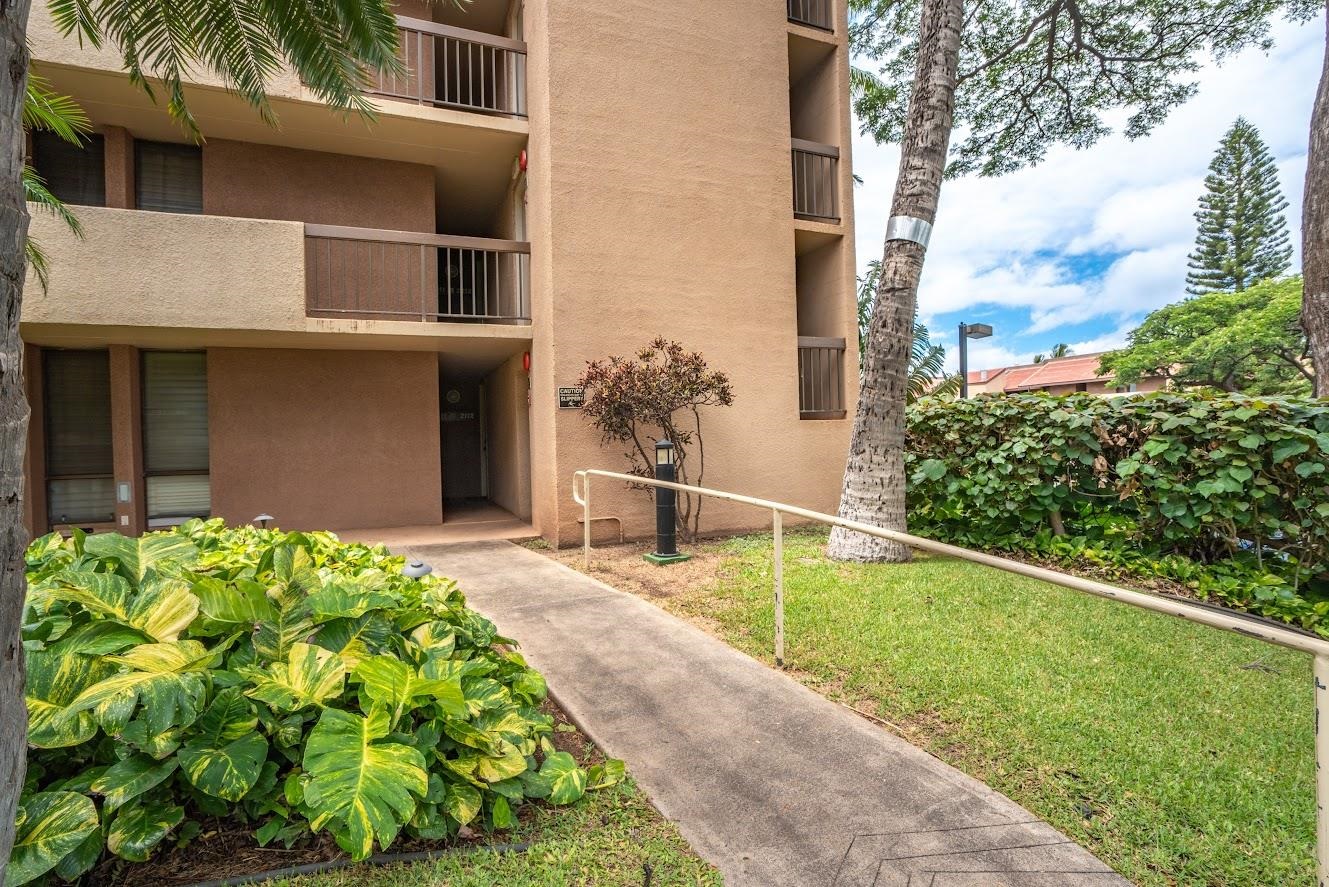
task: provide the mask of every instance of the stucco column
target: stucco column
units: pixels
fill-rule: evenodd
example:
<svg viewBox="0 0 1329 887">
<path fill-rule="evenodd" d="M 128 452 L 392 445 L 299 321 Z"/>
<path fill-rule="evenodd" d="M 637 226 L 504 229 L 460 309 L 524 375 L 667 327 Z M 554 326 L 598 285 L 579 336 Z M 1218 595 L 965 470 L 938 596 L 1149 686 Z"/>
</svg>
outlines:
<svg viewBox="0 0 1329 887">
<path fill-rule="evenodd" d="M 143 454 L 141 408 L 141 380 L 139 350 L 133 346 L 113 345 L 109 347 L 110 359 L 111 413 L 114 470 L 116 486 L 116 522 L 118 531 L 126 535 L 140 535 L 146 528 L 145 487 L 143 472 Z M 127 487 L 130 501 L 123 501 L 122 493 Z"/>
<path fill-rule="evenodd" d="M 28 344 L 24 348 L 23 357 L 26 392 L 30 410 L 25 459 L 25 519 L 29 533 L 34 537 L 46 534 L 49 526 L 47 508 L 45 455 L 43 373 L 40 347 Z"/>
<path fill-rule="evenodd" d="M 136 203 L 134 170 L 133 137 L 125 128 L 117 126 L 106 126 L 101 128 L 104 141 L 105 189 L 106 207 L 134 209 Z"/>
</svg>

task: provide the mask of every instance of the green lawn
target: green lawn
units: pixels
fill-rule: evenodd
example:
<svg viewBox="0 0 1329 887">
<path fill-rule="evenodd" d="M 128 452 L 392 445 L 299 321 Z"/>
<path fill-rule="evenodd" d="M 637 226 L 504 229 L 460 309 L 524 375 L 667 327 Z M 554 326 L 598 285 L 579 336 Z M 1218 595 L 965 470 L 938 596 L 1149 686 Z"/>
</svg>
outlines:
<svg viewBox="0 0 1329 887">
<path fill-rule="evenodd" d="M 1311 668 L 1308 656 L 957 560 L 925 557 L 906 565 L 835 565 L 822 558 L 825 534 L 797 533 L 786 537 L 786 664 L 811 686 L 893 723 L 915 743 L 1009 796 L 1068 834 L 1133 881 L 1149 885 L 1285 885 L 1313 883 L 1314 812 Z M 738 538 L 716 546 L 725 556 L 717 583 L 662 601 L 667 608 L 701 620 L 739 649 L 772 662 L 771 539 L 768 535 Z"/>
<path fill-rule="evenodd" d="M 361 866 L 321 876 L 312 876 L 272 882 L 280 887 L 529 887 L 548 887 L 645 885 L 645 866 L 651 866 L 651 887 L 722 884 L 719 874 L 693 854 L 674 826 L 657 813 L 640 790 L 630 782 L 589 794 L 573 808 L 538 808 L 535 817 L 515 833 L 504 837 L 512 843 L 531 842 L 526 853 L 501 854 L 483 851 L 457 855 L 430 862 L 379 868 Z"/>
</svg>

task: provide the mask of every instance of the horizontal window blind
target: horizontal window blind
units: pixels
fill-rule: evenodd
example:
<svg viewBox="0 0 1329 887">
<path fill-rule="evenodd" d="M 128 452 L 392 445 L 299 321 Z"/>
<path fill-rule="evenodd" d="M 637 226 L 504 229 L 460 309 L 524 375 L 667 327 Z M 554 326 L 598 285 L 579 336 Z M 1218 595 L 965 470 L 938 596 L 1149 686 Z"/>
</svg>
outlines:
<svg viewBox="0 0 1329 887">
<path fill-rule="evenodd" d="M 33 147 L 32 166 L 43 179 L 51 193 L 65 203 L 77 205 L 102 206 L 106 204 L 105 177 L 104 138 L 96 134 L 85 136 L 85 143 L 80 146 L 69 143 L 53 133 L 39 131 L 33 133 Z"/>
<path fill-rule="evenodd" d="M 44 401 L 44 430 L 48 500 L 47 509 L 51 524 L 112 521 L 115 512 L 111 421 L 109 352 L 104 351 L 44 350 L 42 356 Z"/>
<path fill-rule="evenodd" d="M 201 150 L 198 146 L 146 141 L 135 141 L 135 177 L 137 208 L 143 210 L 183 213 L 201 213 L 203 208 L 202 191 L 202 163 Z"/>
<path fill-rule="evenodd" d="M 210 511 L 209 457 L 206 361 L 205 352 L 144 352 L 143 357 L 143 404 L 144 469 L 147 476 L 147 510 L 150 521 L 208 515 Z"/>
</svg>

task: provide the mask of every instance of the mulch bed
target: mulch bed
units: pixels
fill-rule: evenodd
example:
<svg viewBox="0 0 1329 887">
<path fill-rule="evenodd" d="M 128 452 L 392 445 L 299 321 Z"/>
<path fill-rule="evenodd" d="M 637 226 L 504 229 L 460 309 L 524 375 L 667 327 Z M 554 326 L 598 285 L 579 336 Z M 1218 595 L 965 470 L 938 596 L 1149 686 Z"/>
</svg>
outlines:
<svg viewBox="0 0 1329 887">
<path fill-rule="evenodd" d="M 238 877 L 307 864 L 349 859 L 328 834 L 310 835 L 306 841 L 289 849 L 276 842 L 260 848 L 252 833 L 257 824 L 209 817 L 197 820 L 204 832 L 184 847 L 171 847 L 169 838 L 162 846 L 167 847 L 145 863 L 131 863 L 109 854 L 79 882 L 86 887 L 185 887 L 196 883 Z M 401 837 L 390 847 L 389 854 L 476 848 L 506 843 L 514 839 L 510 832 L 487 833 L 467 828 L 451 840 L 413 840 Z M 555 717 L 555 730 L 550 739 L 558 750 L 569 752 L 583 767 L 602 762 L 605 758 L 552 701 L 546 701 L 541 710 Z M 531 819 L 535 809 L 528 803 L 517 810 L 523 828 Z"/>
</svg>

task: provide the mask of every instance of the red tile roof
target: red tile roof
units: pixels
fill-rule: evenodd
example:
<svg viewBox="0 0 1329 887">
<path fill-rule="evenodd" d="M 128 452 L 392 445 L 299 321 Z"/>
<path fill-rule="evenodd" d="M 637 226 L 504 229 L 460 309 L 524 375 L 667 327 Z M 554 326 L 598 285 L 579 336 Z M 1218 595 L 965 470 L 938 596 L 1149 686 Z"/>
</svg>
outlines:
<svg viewBox="0 0 1329 887">
<path fill-rule="evenodd" d="M 1023 391 L 1055 386 L 1094 382 L 1110 379 L 1112 375 L 1100 376 L 1097 371 L 1102 352 L 1048 359 L 1040 363 L 968 372 L 970 385 L 981 385 L 1003 376 L 1001 390 L 1005 392 Z"/>
</svg>

